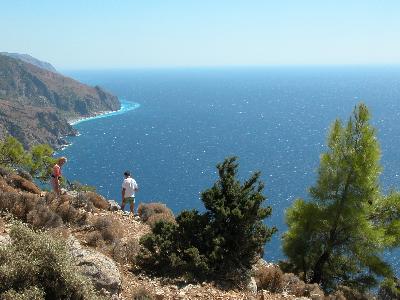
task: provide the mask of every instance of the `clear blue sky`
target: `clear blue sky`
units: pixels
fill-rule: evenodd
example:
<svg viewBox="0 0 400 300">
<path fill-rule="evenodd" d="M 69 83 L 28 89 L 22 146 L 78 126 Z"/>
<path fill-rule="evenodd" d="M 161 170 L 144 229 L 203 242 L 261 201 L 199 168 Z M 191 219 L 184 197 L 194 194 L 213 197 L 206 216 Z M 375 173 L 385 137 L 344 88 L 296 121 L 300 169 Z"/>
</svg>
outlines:
<svg viewBox="0 0 400 300">
<path fill-rule="evenodd" d="M 200 0 L 196 1 L 152 0 L 133 1 L 123 0 L 70 0 L 66 1 L 48 0 L 0 0 L 0 51 L 27 53 L 49 62 L 61 69 L 120 68 L 149 67 L 250 65 L 337 64 L 400 64 L 400 0 L 278 0 L 270 1 Z"/>
</svg>

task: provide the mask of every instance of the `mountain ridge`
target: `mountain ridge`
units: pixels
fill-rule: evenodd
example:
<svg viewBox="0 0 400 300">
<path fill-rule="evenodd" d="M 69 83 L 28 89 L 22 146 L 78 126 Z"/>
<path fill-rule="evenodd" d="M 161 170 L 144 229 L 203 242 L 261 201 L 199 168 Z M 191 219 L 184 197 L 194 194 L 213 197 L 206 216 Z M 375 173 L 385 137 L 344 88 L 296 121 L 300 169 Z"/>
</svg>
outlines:
<svg viewBox="0 0 400 300">
<path fill-rule="evenodd" d="M 0 54 L 8 56 L 14 58 L 18 59 L 36 66 L 49 71 L 56 73 L 58 73 L 58 72 L 53 65 L 49 63 L 38 59 L 28 54 L 13 53 L 7 52 L 0 52 Z"/>
<path fill-rule="evenodd" d="M 18 138 L 26 148 L 38 143 L 47 143 L 56 148 L 60 148 L 67 143 L 64 137 L 76 135 L 77 131 L 69 124 L 67 120 L 92 116 L 104 111 L 114 111 L 120 109 L 120 103 L 117 97 L 109 93 L 98 86 L 92 87 L 81 83 L 73 79 L 8 55 L 0 54 L 0 140 L 9 134 Z"/>
</svg>

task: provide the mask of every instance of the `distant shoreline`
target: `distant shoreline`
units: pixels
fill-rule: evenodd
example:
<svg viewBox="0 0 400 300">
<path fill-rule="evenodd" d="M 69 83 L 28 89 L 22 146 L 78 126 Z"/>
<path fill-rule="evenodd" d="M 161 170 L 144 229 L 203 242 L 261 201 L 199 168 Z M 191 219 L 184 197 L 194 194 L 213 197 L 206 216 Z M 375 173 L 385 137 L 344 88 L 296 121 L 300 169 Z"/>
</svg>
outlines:
<svg viewBox="0 0 400 300">
<path fill-rule="evenodd" d="M 68 120 L 68 123 L 73 126 L 90 120 L 104 118 L 122 114 L 129 111 L 134 110 L 140 107 L 140 104 L 135 102 L 128 101 L 125 99 L 121 99 L 120 101 L 121 107 L 119 110 L 113 111 L 102 111 L 98 112 L 93 115 L 88 117 L 84 117 L 73 119 Z"/>
<path fill-rule="evenodd" d="M 121 99 L 120 101 L 121 107 L 119 110 L 113 111 L 104 111 L 98 112 L 93 115 L 89 117 L 84 117 L 67 120 L 68 123 L 72 126 L 74 126 L 84 122 L 89 121 L 96 119 L 105 118 L 113 116 L 122 114 L 132 110 L 134 110 L 140 107 L 140 104 L 135 102 L 128 101 L 125 99 Z M 72 144 L 72 143 L 68 142 L 68 143 L 62 145 L 55 150 L 59 151 L 63 151 L 66 148 Z M 75 137 L 80 136 L 80 135 L 79 131 Z"/>
</svg>

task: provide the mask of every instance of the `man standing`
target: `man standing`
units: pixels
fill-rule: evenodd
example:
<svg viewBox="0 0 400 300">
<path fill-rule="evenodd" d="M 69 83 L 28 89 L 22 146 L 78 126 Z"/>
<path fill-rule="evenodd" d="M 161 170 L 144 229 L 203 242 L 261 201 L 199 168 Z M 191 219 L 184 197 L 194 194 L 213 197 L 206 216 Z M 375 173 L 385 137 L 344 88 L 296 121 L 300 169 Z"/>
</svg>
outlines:
<svg viewBox="0 0 400 300">
<path fill-rule="evenodd" d="M 124 211 L 125 205 L 128 202 L 130 205 L 130 211 L 132 215 L 134 214 L 135 194 L 135 193 L 138 189 L 138 186 L 136 182 L 131 176 L 130 172 L 125 170 L 124 175 L 125 178 L 122 184 L 122 201 L 121 210 Z"/>
</svg>

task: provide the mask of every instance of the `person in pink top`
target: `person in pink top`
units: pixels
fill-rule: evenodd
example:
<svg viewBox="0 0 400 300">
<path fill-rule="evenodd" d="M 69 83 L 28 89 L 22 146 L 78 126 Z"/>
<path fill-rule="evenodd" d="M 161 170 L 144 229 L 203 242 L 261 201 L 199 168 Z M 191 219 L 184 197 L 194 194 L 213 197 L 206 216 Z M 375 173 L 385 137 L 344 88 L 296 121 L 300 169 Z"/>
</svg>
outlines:
<svg viewBox="0 0 400 300">
<path fill-rule="evenodd" d="M 64 157 L 62 157 L 58 159 L 57 164 L 54 165 L 51 177 L 51 181 L 53 189 L 53 190 L 57 195 L 61 195 L 60 180 L 62 175 L 61 168 L 67 161 L 68 160 Z"/>
</svg>

